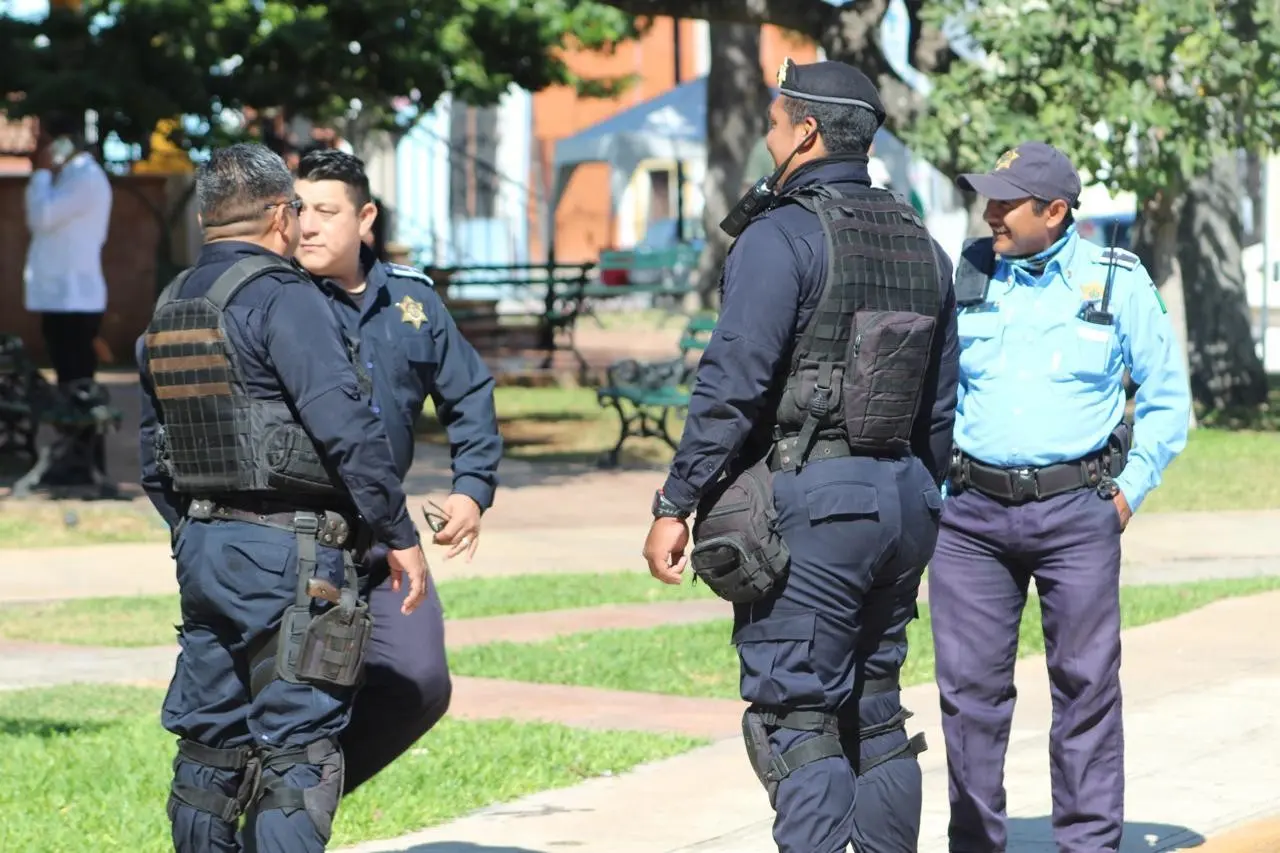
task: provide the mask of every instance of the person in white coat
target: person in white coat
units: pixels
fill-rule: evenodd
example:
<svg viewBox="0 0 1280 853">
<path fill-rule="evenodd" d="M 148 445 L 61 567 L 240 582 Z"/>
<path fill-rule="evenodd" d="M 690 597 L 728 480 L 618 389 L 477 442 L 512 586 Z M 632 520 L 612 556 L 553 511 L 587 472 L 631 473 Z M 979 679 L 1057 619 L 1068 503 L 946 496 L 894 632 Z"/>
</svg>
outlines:
<svg viewBox="0 0 1280 853">
<path fill-rule="evenodd" d="M 24 269 L 25 308 L 40 315 L 45 347 L 60 386 L 81 379 L 93 379 L 98 361 L 94 345 L 106 307 L 107 291 L 101 257 L 107 235 L 112 204 L 112 189 L 105 170 L 84 147 L 81 123 L 66 115 L 50 115 L 43 118 L 35 152 L 32 156 L 33 171 L 25 193 L 26 219 L 31 238 Z"/>
<path fill-rule="evenodd" d="M 55 372 L 59 389 L 66 392 L 73 383 L 93 381 L 99 364 L 95 345 L 107 304 L 107 288 L 102 263 L 102 250 L 107 238 L 113 198 L 112 186 L 104 169 L 84 145 L 82 120 L 62 114 L 42 116 L 37 146 L 32 156 L 33 169 L 25 194 L 25 215 L 31 238 L 24 266 L 24 297 L 26 310 L 40 315 L 45 350 Z M 80 485 L 94 482 L 90 465 L 105 473 L 105 449 L 103 439 L 94 428 L 87 428 L 69 439 L 84 451 L 64 457 L 41 479 L 44 485 Z"/>
</svg>

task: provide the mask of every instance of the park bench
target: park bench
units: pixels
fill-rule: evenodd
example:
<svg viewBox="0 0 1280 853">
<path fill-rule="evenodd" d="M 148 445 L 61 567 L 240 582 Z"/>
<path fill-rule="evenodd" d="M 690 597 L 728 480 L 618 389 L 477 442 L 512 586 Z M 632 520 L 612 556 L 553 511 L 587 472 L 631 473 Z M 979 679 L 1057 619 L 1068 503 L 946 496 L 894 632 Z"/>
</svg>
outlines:
<svg viewBox="0 0 1280 853">
<path fill-rule="evenodd" d="M 585 288 L 583 295 L 586 301 L 583 313 L 589 314 L 599 322 L 594 306 L 599 302 L 638 296 L 649 296 L 653 305 L 664 310 L 670 315 L 678 314 L 684 297 L 693 292 L 690 277 L 698 262 L 699 250 L 688 244 L 679 244 L 671 248 L 643 250 L 613 250 L 601 252 L 599 262 L 599 283 Z"/>
<path fill-rule="evenodd" d="M 625 359 L 613 363 L 607 369 L 605 386 L 597 389 L 597 400 L 602 407 L 612 406 L 619 415 L 620 431 L 617 443 L 601 460 L 601 467 L 616 467 L 623 444 L 632 437 L 657 437 L 674 450 L 678 444 L 678 436 L 671 435 L 670 420 L 673 414 L 687 410 L 697 364 L 689 361 L 688 354 L 704 350 L 716 323 L 716 316 L 708 314 L 696 314 L 689 318 L 678 344 L 679 356 L 669 359 L 642 362 L 634 359 Z"/>
<path fill-rule="evenodd" d="M 450 314 L 467 340 L 488 360 L 501 364 L 522 358 L 531 351 L 541 355 L 541 369 L 551 369 L 557 352 L 568 352 L 575 359 L 580 377 L 585 377 L 588 365 L 574 343 L 574 327 L 582 308 L 583 293 L 595 264 L 589 262 L 574 264 L 512 265 L 482 265 L 427 269 Z"/>
<path fill-rule="evenodd" d="M 0 335 L 0 451 L 32 458 L 35 464 L 13 485 L 12 497 L 26 497 L 42 484 L 47 475 L 61 467 L 88 468 L 94 486 L 104 497 L 116 491 L 106 478 L 105 458 L 97 458 L 94 443 L 82 440 L 91 429 L 98 438 L 121 427 L 123 412 L 112 406 L 106 387 L 92 380 L 79 380 L 60 390 L 46 379 L 29 356 L 21 338 Z M 36 439 L 41 425 L 51 426 L 55 435 L 51 442 L 38 449 Z"/>
</svg>

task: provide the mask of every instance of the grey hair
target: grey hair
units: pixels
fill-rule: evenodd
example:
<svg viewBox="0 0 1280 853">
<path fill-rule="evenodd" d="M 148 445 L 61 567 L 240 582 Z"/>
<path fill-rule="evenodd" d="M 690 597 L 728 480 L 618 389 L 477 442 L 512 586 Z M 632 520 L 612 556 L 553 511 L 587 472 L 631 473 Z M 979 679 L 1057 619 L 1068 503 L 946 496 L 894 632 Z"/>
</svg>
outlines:
<svg viewBox="0 0 1280 853">
<path fill-rule="evenodd" d="M 808 117 L 812 117 L 818 125 L 819 132 L 829 154 L 864 155 L 868 153 L 880 124 L 875 112 L 856 106 L 816 102 L 785 96 L 784 109 L 792 124 L 798 124 Z"/>
<path fill-rule="evenodd" d="M 293 197 L 293 176 L 281 157 L 264 146 L 256 143 L 239 143 L 224 148 L 214 149 L 208 161 L 201 165 L 197 173 L 196 189 L 200 215 L 205 227 L 212 227 L 256 219 L 266 214 L 266 204 Z"/>
</svg>

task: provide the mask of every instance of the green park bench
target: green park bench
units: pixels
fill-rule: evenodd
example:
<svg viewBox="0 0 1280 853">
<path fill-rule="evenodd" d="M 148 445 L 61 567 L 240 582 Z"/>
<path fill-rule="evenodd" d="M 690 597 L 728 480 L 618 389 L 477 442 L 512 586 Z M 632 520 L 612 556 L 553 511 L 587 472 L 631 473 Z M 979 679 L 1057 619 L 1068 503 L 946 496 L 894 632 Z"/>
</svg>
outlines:
<svg viewBox="0 0 1280 853">
<path fill-rule="evenodd" d="M 531 350 L 542 353 L 542 368 L 551 368 L 557 351 L 569 352 L 577 362 L 580 378 L 585 378 L 588 365 L 574 343 L 574 328 L 582 309 L 582 292 L 587 286 L 594 262 L 569 264 L 515 265 L 477 265 L 426 269 L 461 332 L 482 355 L 497 359 Z"/>
<path fill-rule="evenodd" d="M 612 406 L 618 412 L 620 427 L 619 439 L 614 447 L 601 458 L 601 467 L 616 467 L 623 444 L 632 437 L 658 437 L 674 450 L 678 444 L 678 436 L 671 435 L 670 420 L 672 414 L 687 410 L 696 366 L 688 357 L 690 353 L 702 353 L 717 322 L 714 314 L 698 314 L 689 318 L 678 344 L 679 356 L 669 359 L 644 362 L 626 358 L 607 367 L 606 385 L 597 390 L 597 400 L 602 407 Z"/>
<path fill-rule="evenodd" d="M 651 296 L 656 307 L 663 307 L 670 313 L 676 313 L 684 297 L 693 292 L 689 276 L 698 264 L 699 251 L 686 243 L 669 248 L 643 251 L 627 250 L 601 251 L 598 266 L 600 283 L 586 287 L 583 294 L 589 303 L 638 295 Z M 585 310 L 598 320 L 590 306 Z"/>
</svg>

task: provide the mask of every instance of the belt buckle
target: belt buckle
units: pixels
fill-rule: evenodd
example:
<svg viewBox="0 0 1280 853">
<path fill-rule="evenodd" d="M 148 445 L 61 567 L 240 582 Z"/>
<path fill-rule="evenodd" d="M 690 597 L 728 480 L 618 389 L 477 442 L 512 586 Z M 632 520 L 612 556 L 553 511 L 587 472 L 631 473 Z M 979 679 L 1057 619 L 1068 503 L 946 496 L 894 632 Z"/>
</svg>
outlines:
<svg viewBox="0 0 1280 853">
<path fill-rule="evenodd" d="M 1022 503 L 1030 499 L 1037 499 L 1039 495 L 1038 481 L 1036 477 L 1036 472 L 1032 467 L 1023 467 L 1010 470 L 1010 481 L 1014 502 Z"/>
</svg>

